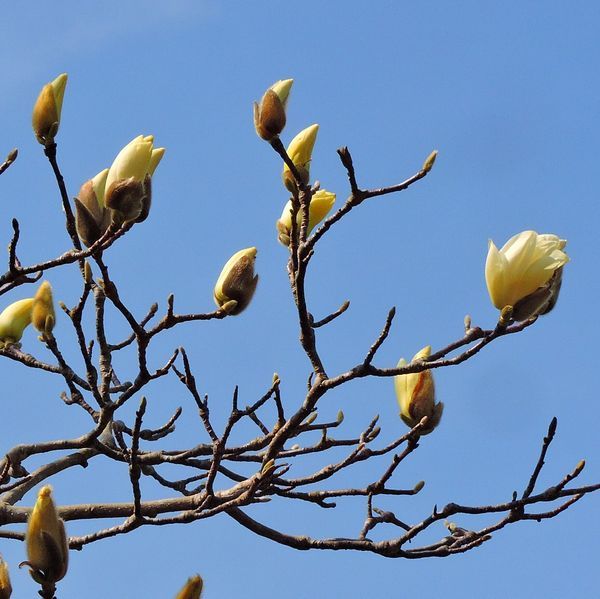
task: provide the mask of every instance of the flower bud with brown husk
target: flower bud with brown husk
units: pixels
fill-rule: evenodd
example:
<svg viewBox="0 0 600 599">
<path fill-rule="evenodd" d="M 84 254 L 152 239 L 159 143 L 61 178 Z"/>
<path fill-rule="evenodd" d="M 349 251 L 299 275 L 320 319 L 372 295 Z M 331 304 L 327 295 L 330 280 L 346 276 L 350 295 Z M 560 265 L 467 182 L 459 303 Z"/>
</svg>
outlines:
<svg viewBox="0 0 600 599">
<path fill-rule="evenodd" d="M 109 169 L 105 169 L 89 180 L 81 186 L 78 196 L 74 200 L 76 211 L 76 226 L 78 235 L 86 247 L 90 247 L 106 232 L 111 221 L 110 210 L 106 209 L 104 202 L 105 185 Z"/>
<path fill-rule="evenodd" d="M 200 599 L 203 588 L 203 580 L 198 574 L 188 579 L 188 580 L 184 586 L 180 591 L 176 597 L 176 599 Z"/>
<path fill-rule="evenodd" d="M 120 151 L 110 168 L 106 179 L 104 200 L 105 206 L 117 212 L 114 219 L 117 223 L 124 222 L 141 222 L 146 219 L 149 213 L 151 204 L 151 178 L 166 149 L 153 147 L 153 136 L 140 136 L 135 138 Z"/>
<path fill-rule="evenodd" d="M 570 260 L 565 251 L 566 241 L 553 234 L 538 234 L 534 231 L 524 231 L 512 237 L 500 250 L 490 239 L 485 268 L 486 281 L 490 298 L 495 307 L 502 311 L 508 306 L 512 307 L 512 320 L 523 321 L 550 312 L 556 303 L 562 282 L 563 267 Z"/>
<path fill-rule="evenodd" d="M 425 370 L 421 372 L 394 376 L 394 382 L 397 400 L 400 408 L 400 417 L 410 428 L 414 428 L 425 416 L 429 419 L 419 433 L 423 435 L 431 433 L 440 422 L 443 410 L 443 403 L 435 403 L 435 389 L 433 376 L 430 370 Z M 428 358 L 431 353 L 431 346 L 426 346 L 414 356 L 411 363 Z M 401 367 L 408 363 L 402 358 L 397 365 Z"/>
<path fill-rule="evenodd" d="M 41 585 L 52 584 L 62 579 L 66 575 L 68 564 L 68 548 L 65 530 L 63 521 L 59 518 L 51 495 L 52 491 L 51 486 L 45 486 L 40 489 L 37 500 L 29 517 L 26 535 L 26 544 L 28 560 L 22 563 L 29 566 L 32 578 Z"/>
<path fill-rule="evenodd" d="M 307 229 L 307 235 L 309 235 L 316 225 L 320 223 L 326 216 L 334 205 L 336 197 L 335 193 L 329 192 L 323 189 L 317 191 L 312 195 L 309 206 L 309 221 Z M 276 223 L 276 227 L 278 232 L 278 239 L 284 246 L 289 246 L 292 232 L 292 202 L 290 199 L 285 206 L 280 218 Z M 297 231 L 299 231 L 302 223 L 302 211 L 301 209 L 296 213 Z"/>
<path fill-rule="evenodd" d="M 32 126 L 38 142 L 43 145 L 48 145 L 53 143 L 59 128 L 64 94 L 67 82 L 67 74 L 63 73 L 42 88 L 34 106 L 32 116 Z"/>
<path fill-rule="evenodd" d="M 10 599 L 12 592 L 12 588 L 11 584 L 7 565 L 5 561 L 0 557 L 0 599 Z"/>
<path fill-rule="evenodd" d="M 44 281 L 38 289 L 34 297 L 31 320 L 36 329 L 43 334 L 51 335 L 53 329 L 55 324 L 55 312 L 53 302 L 52 288 L 48 281 Z"/>
<path fill-rule="evenodd" d="M 290 91 L 293 83 L 293 79 L 279 80 L 269 88 L 262 97 L 260 104 L 254 103 L 254 123 L 257 134 L 266 141 L 270 141 L 279 135 L 284 128 L 286 123 L 286 107 Z"/>
<path fill-rule="evenodd" d="M 223 268 L 214 289 L 214 299 L 217 305 L 225 310 L 229 315 L 236 315 L 242 312 L 249 304 L 257 287 L 258 275 L 254 275 L 254 268 L 257 251 L 255 247 L 251 247 L 239 251 L 230 258 Z"/>
</svg>

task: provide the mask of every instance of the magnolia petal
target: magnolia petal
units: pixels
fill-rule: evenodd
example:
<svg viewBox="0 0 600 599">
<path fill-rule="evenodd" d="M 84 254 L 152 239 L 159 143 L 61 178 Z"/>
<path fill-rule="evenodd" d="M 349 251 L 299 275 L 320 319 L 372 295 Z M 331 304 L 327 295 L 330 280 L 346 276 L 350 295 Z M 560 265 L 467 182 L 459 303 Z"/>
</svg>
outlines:
<svg viewBox="0 0 600 599">
<path fill-rule="evenodd" d="M 510 305 L 506 301 L 506 292 L 507 287 L 505 283 L 505 272 L 507 263 L 506 259 L 491 240 L 489 240 L 489 246 L 485 269 L 485 277 L 489 295 L 492 302 L 496 308 L 501 309 L 506 305 Z"/>
<path fill-rule="evenodd" d="M 510 266 L 507 279 L 518 279 L 534 258 L 536 247 L 536 240 L 537 234 L 533 231 L 526 231 L 515 236 L 502 248 L 501 252 L 505 257 Z"/>
</svg>

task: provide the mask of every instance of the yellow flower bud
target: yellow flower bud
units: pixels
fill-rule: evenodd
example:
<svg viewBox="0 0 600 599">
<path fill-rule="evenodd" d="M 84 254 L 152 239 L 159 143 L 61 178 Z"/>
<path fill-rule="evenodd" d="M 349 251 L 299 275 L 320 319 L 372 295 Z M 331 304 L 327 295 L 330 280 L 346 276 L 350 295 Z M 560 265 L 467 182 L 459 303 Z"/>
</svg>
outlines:
<svg viewBox="0 0 600 599">
<path fill-rule="evenodd" d="M 538 234 L 533 231 L 525 231 L 513 236 L 499 251 L 490 239 L 485 269 L 486 283 L 491 300 L 495 307 L 501 310 L 507 306 L 513 306 L 512 319 L 520 321 L 549 312 L 556 302 L 562 279 L 562 268 L 570 260 L 563 250 L 567 242 L 552 234 Z"/>
<path fill-rule="evenodd" d="M 198 575 L 196 575 L 190 578 L 189 578 L 184 587 L 180 591 L 176 597 L 176 599 L 200 599 L 203 588 L 203 579 Z"/>
<path fill-rule="evenodd" d="M 433 150 L 428 156 L 424 162 L 422 168 L 422 170 L 428 173 L 430 172 L 434 164 L 438 154 L 438 150 Z"/>
<path fill-rule="evenodd" d="M 30 573 L 38 583 L 47 582 L 56 582 L 62 579 L 66 574 L 68 565 L 68 548 L 65 530 L 63 521 L 59 518 L 51 495 L 52 491 L 51 486 L 44 486 L 39 491 L 37 500 L 29 517 L 26 534 L 26 545 L 28 559 L 26 563 L 31 569 Z"/>
<path fill-rule="evenodd" d="M 21 339 L 24 329 L 31 323 L 32 313 L 34 302 L 34 298 L 27 298 L 15 302 L 11 304 L 0 313 L 0 342 L 2 346 L 8 345 L 16 343 Z"/>
<path fill-rule="evenodd" d="M 5 561 L 0 557 L 0 599 L 10 599 L 12 592 L 12 588 L 9 575 L 8 567 Z"/>
<path fill-rule="evenodd" d="M 310 163 L 319 127 L 319 124 L 313 124 L 302 131 L 294 137 L 287 149 L 287 153 L 298 171 L 303 183 L 308 185 L 309 179 Z M 284 184 L 289 191 L 293 193 L 296 191 L 296 182 L 291 172 L 285 163 L 282 176 Z"/>
<path fill-rule="evenodd" d="M 309 220 L 307 233 L 310 234 L 314 227 L 324 219 L 335 203 L 336 194 L 325 190 L 319 190 L 312 195 L 309 207 Z M 277 222 L 276 227 L 279 234 L 278 239 L 283 245 L 288 246 L 290 242 L 290 238 L 292 230 L 292 202 L 290 199 L 286 204 L 280 218 Z M 296 216 L 297 230 L 299 231 L 302 220 L 302 210 L 299 210 Z"/>
<path fill-rule="evenodd" d="M 266 141 L 270 141 L 281 133 L 286 123 L 286 106 L 290 91 L 293 83 L 293 79 L 281 80 L 272 85 L 265 93 L 262 98 L 260 104 L 254 103 L 254 122 L 256 131 L 259 136 Z"/>
<path fill-rule="evenodd" d="M 417 425 L 423 417 L 428 416 L 428 421 L 420 433 L 424 435 L 431 433 L 440 422 L 443 410 L 443 403 L 435 403 L 435 390 L 433 376 L 430 370 L 425 370 L 421 372 L 394 376 L 394 382 L 397 400 L 400 408 L 400 418 L 411 428 Z M 413 357 L 413 362 L 428 358 L 431 353 L 431 346 L 426 346 Z M 398 367 L 404 366 L 408 363 L 402 358 L 398 363 Z"/>
<path fill-rule="evenodd" d="M 78 196 L 74 199 L 76 211 L 76 224 L 77 232 L 82 242 L 89 247 L 103 235 L 110 224 L 111 219 L 110 210 L 105 208 L 104 201 L 105 186 L 109 169 L 105 169 L 89 180 L 81 186 Z"/>
<path fill-rule="evenodd" d="M 44 281 L 40 286 L 35 294 L 34 299 L 31 320 L 34 326 L 38 331 L 50 335 L 53 329 L 55 322 L 55 312 L 53 302 L 52 288 L 48 281 Z"/>
<path fill-rule="evenodd" d="M 230 315 L 236 315 L 242 312 L 249 304 L 255 291 L 258 280 L 258 275 L 254 276 L 254 268 L 257 251 L 255 246 L 238 251 L 225 264 L 214 288 L 214 298 L 217 306 L 224 308 Z"/>
<path fill-rule="evenodd" d="M 121 213 L 125 221 L 141 222 L 146 218 L 150 210 L 151 194 L 151 185 L 150 180 L 166 149 L 153 147 L 154 136 L 139 136 L 135 138 L 120 151 L 110 168 L 106 180 L 104 202 L 105 206 Z"/>
<path fill-rule="evenodd" d="M 33 108 L 32 121 L 33 130 L 39 143 L 46 145 L 53 143 L 54 139 L 59 127 L 64 94 L 67 82 L 67 74 L 63 73 L 51 82 L 45 85 L 42 89 Z"/>
</svg>

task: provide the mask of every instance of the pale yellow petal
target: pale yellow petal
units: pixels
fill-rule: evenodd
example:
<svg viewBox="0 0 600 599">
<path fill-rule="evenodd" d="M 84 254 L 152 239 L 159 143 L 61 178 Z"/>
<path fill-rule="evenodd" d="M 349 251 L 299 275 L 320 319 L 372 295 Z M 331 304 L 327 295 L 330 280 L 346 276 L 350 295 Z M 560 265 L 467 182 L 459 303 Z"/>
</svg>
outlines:
<svg viewBox="0 0 600 599">
<path fill-rule="evenodd" d="M 285 108 L 291 89 L 293 83 L 293 79 L 288 79 L 284 80 L 280 80 L 273 84 L 270 89 L 277 95 L 280 101 Z"/>
<path fill-rule="evenodd" d="M 496 308 L 501 309 L 506 305 L 506 296 L 505 273 L 507 265 L 506 258 L 502 255 L 493 242 L 490 239 L 485 268 L 485 277 L 489 295 L 492 302 Z"/>
<path fill-rule="evenodd" d="M 68 77 L 66 73 L 62 73 L 62 74 L 55 78 L 51 83 L 53 93 L 55 102 L 56 110 L 58 117 L 59 122 L 60 119 L 65 91 Z"/>
</svg>

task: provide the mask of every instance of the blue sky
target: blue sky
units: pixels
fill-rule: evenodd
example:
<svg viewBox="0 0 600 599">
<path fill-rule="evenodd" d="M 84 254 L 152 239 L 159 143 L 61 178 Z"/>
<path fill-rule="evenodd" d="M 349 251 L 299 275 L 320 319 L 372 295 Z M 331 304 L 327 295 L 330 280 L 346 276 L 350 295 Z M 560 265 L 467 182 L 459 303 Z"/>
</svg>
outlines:
<svg viewBox="0 0 600 599">
<path fill-rule="evenodd" d="M 435 504 L 501 502 L 525 486 L 550 419 L 558 416 L 558 432 L 540 483 L 554 485 L 583 457 L 588 461 L 581 482 L 600 480 L 599 408 L 596 387 L 599 290 L 597 148 L 600 87 L 598 76 L 600 9 L 596 2 L 302 2 L 131 2 L 14 4 L 3 11 L 0 41 L 0 155 L 18 146 L 20 159 L 0 179 L 0 239 L 9 242 L 12 216 L 22 223 L 21 261 L 28 264 L 67 249 L 59 200 L 50 169 L 30 130 L 31 107 L 42 85 L 63 71 L 70 73 L 59 141 L 59 159 L 72 197 L 83 182 L 110 164 L 119 149 L 135 135 L 151 133 L 168 151 L 154 178 L 154 203 L 150 218 L 129 233 L 105 256 L 124 297 L 139 315 L 174 291 L 179 312 L 212 310 L 212 289 L 223 263 L 239 248 L 257 246 L 260 283 L 253 303 L 244 314 L 223 322 L 187 325 L 166 335 L 151 356 L 158 366 L 178 344 L 186 346 L 203 393 L 209 393 L 216 419 L 224 416 L 234 384 L 247 404 L 261 395 L 277 370 L 288 409 L 300 403 L 309 366 L 297 343 L 297 328 L 285 270 L 286 252 L 276 241 L 275 224 L 287 197 L 280 183 L 280 160 L 254 133 L 250 106 L 276 79 L 295 78 L 284 141 L 314 121 L 321 125 L 311 173 L 343 201 L 348 183 L 334 149 L 347 144 L 353 154 L 361 187 L 395 184 L 415 172 L 432 148 L 441 152 L 431 175 L 400 195 L 374 199 L 357 209 L 320 244 L 307 282 L 311 311 L 323 316 L 349 298 L 351 310 L 320 333 L 319 344 L 329 372 L 342 372 L 361 360 L 393 304 L 398 309 L 394 328 L 377 361 L 387 367 L 430 343 L 437 349 L 460 337 L 465 313 L 486 329 L 495 325 L 496 311 L 488 300 L 483 271 L 489 237 L 499 245 L 521 230 L 555 233 L 567 239 L 570 259 L 557 309 L 522 334 L 499 340 L 463 366 L 435 372 L 439 399 L 447 405 L 441 425 L 394 476 L 398 486 L 427 481 L 417 498 L 383 499 L 377 504 L 411 521 L 423 519 Z M 464 597 L 583 597 L 597 594 L 598 496 L 590 496 L 551 522 L 518 524 L 497 534 L 493 541 L 461 557 L 410 562 L 348 553 L 298 552 L 255 537 L 225 516 L 188 526 L 145 530 L 93 545 L 75 555 L 58 597 L 169 597 L 195 571 L 206 578 L 206 597 Z M 3 382 L 0 454 L 17 443 L 80 435 L 88 424 L 83 414 L 59 401 L 60 381 L 3 360 L 0 369 Z M 325 420 L 345 410 L 344 435 L 358 435 L 374 414 L 381 414 L 382 442 L 403 432 L 390 380 L 356 382 L 326 397 L 319 412 Z M 356 499 L 331 510 L 275 502 L 252 513 L 290 533 L 324 536 L 356 536 L 364 520 L 365 502 Z M 129 500 L 128 470 L 99 460 L 87 469 L 58 477 L 53 483 L 59 503 Z M 148 425 L 160 425 L 179 404 L 185 408 L 173 446 L 199 440 L 194 405 L 173 376 L 149 391 Z M 0 539 L 0 551 L 11 565 L 15 597 L 34 596 L 34 583 L 14 566 L 25 557 L 20 544 Z M 75 268 L 47 273 L 57 298 L 72 306 L 80 290 Z M 369 482 L 387 467 L 382 461 L 350 473 L 339 482 Z M 55 335 L 66 348 L 72 343 L 72 333 L 60 315 Z M 31 330 L 22 340 L 25 350 L 48 357 Z M 27 295 L 23 288 L 1 298 L 6 304 Z M 74 535 L 91 529 L 86 522 L 68 527 Z M 118 339 L 125 329 L 116 317 L 111 332 Z M 161 491 L 149 484 L 145 497 L 159 497 Z M 124 374 L 133 363 L 129 355 L 120 363 Z M 75 347 L 65 353 L 76 361 Z"/>
</svg>

